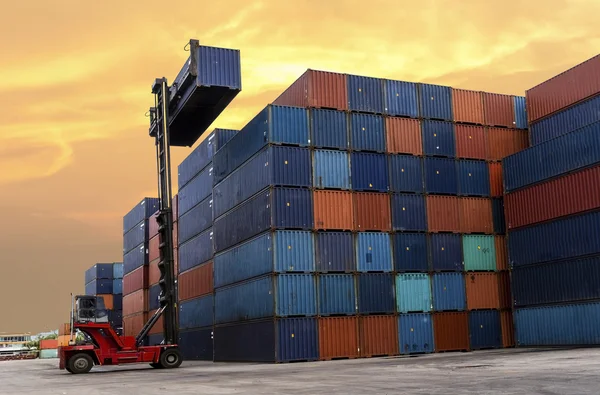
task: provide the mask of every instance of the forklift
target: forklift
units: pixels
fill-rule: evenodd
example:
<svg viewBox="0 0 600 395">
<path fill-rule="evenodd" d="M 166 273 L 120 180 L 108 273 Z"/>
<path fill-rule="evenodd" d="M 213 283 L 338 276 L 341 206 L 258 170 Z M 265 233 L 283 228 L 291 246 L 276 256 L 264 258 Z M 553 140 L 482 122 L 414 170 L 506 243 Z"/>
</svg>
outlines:
<svg viewBox="0 0 600 395">
<path fill-rule="evenodd" d="M 158 190 L 160 202 L 158 215 L 160 259 L 158 265 L 160 272 L 160 307 L 136 336 L 120 336 L 109 322 L 103 299 L 95 296 L 79 295 L 72 298 L 69 345 L 59 347 L 59 368 L 73 374 L 88 373 L 94 365 L 119 365 L 137 363 L 147 363 L 154 368 L 161 369 L 179 368 L 183 359 L 178 346 L 177 298 L 174 273 L 172 191 L 170 149 L 172 145 L 190 147 L 202 134 L 241 90 L 241 85 L 230 87 L 207 83 L 201 70 L 220 68 L 219 60 L 201 54 L 210 53 L 211 47 L 200 46 L 199 40 L 191 39 L 185 49 L 190 51 L 190 56 L 170 87 L 165 77 L 156 79 L 152 86 L 154 105 L 148 112 L 150 120 L 149 135 L 155 139 L 158 177 Z M 160 345 L 149 346 L 143 345 L 149 332 L 162 315 L 164 341 Z M 73 339 L 76 331 L 82 332 L 88 340 L 81 344 Z M 234 56 L 239 66 L 239 51 L 230 50 Z M 241 69 L 238 76 L 241 81 Z"/>
</svg>

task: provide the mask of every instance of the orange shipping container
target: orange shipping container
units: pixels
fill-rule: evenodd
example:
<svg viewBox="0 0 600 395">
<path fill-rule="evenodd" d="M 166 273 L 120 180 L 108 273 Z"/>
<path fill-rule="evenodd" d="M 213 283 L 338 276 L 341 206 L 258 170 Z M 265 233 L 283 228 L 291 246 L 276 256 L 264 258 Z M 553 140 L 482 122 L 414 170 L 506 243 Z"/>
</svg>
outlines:
<svg viewBox="0 0 600 395">
<path fill-rule="evenodd" d="M 339 358 L 355 358 L 359 356 L 358 317 L 330 317 L 328 318 L 318 318 L 319 342 L 319 354 L 321 360 L 329 360 Z"/>
<path fill-rule="evenodd" d="M 58 347 L 58 340 L 56 339 L 49 339 L 45 340 L 40 340 L 39 344 L 39 348 L 43 350 L 52 349 L 57 349 Z"/>
<path fill-rule="evenodd" d="M 502 162 L 490 162 L 488 165 L 489 169 L 491 194 L 492 197 L 503 197 L 503 189 L 502 166 Z"/>
<path fill-rule="evenodd" d="M 500 309 L 499 281 L 498 273 L 480 273 L 470 272 L 465 274 L 467 306 L 468 310 L 493 309 Z"/>
<path fill-rule="evenodd" d="M 97 296 L 103 298 L 105 309 L 112 310 L 114 309 L 114 296 L 111 294 L 98 294 Z"/>
<path fill-rule="evenodd" d="M 460 199 L 460 233 L 480 233 L 493 234 L 493 221 L 492 204 L 491 199 L 485 198 L 475 198 L 465 197 Z"/>
<path fill-rule="evenodd" d="M 57 343 L 59 347 L 66 346 L 68 346 L 71 338 L 70 334 L 66 334 L 64 335 L 59 335 L 57 339 Z"/>
<path fill-rule="evenodd" d="M 399 355 L 398 329 L 398 319 L 394 316 L 375 316 L 369 316 L 359 317 L 359 321 L 360 357 L 366 357 Z"/>
<path fill-rule="evenodd" d="M 455 125 L 456 143 L 456 152 L 458 158 L 476 159 L 487 160 L 487 147 L 486 130 L 483 126 L 463 125 L 458 124 Z"/>
<path fill-rule="evenodd" d="M 123 316 L 136 314 L 148 311 L 148 289 L 144 290 L 139 290 L 131 294 L 123 296 Z"/>
<path fill-rule="evenodd" d="M 150 286 L 154 285 L 158 283 L 160 279 L 160 270 L 158 267 L 158 263 L 161 259 L 156 259 L 152 261 L 151 261 L 148 266 L 148 286 Z"/>
<path fill-rule="evenodd" d="M 163 329 L 164 323 L 163 319 L 164 315 L 161 315 L 157 321 L 150 330 L 149 333 L 150 335 L 163 333 Z M 157 310 L 153 310 L 148 313 L 148 320 L 154 315 Z"/>
<path fill-rule="evenodd" d="M 61 336 L 66 335 L 70 335 L 70 323 L 64 323 L 60 325 L 58 329 L 58 335 Z"/>
<path fill-rule="evenodd" d="M 148 266 L 144 265 L 127 274 L 123 278 L 123 295 L 127 295 L 137 291 L 141 289 L 148 288 Z"/>
<path fill-rule="evenodd" d="M 515 345 L 513 316 L 512 311 L 501 311 L 501 322 L 503 345 L 505 348 L 514 347 Z"/>
<path fill-rule="evenodd" d="M 501 271 L 505 270 L 509 270 L 508 259 L 507 245 L 506 240 L 506 236 L 502 235 L 496 235 L 495 238 L 496 262 L 496 266 L 497 270 Z"/>
<path fill-rule="evenodd" d="M 150 238 L 151 238 L 158 234 L 158 227 L 157 216 L 159 212 L 160 211 L 156 211 L 148 220 L 148 233 Z"/>
<path fill-rule="evenodd" d="M 435 348 L 436 352 L 445 351 L 456 351 L 469 350 L 470 346 L 468 316 L 468 312 L 446 312 L 442 313 L 433 313 L 434 338 Z"/>
<path fill-rule="evenodd" d="M 453 196 L 431 196 L 427 196 L 427 210 L 428 230 L 431 232 L 460 232 L 460 198 Z"/>
<path fill-rule="evenodd" d="M 148 259 L 150 262 L 155 260 L 159 258 L 160 257 L 159 244 L 160 246 L 159 239 L 159 235 L 156 235 L 149 240 L 148 247 Z"/>
<path fill-rule="evenodd" d="M 459 89 L 452 89 L 452 100 L 454 121 L 457 122 L 472 123 L 482 125 L 484 124 L 484 109 L 482 92 Z"/>
<path fill-rule="evenodd" d="M 512 128 L 516 127 L 514 108 L 513 97 L 508 95 L 483 92 L 484 112 L 485 124 L 491 126 L 502 126 L 508 128 Z"/>
<path fill-rule="evenodd" d="M 143 312 L 145 313 L 140 313 L 133 315 L 123 317 L 123 332 L 124 336 L 136 336 L 140 332 L 144 325 L 147 320 L 147 313 Z"/>
<path fill-rule="evenodd" d="M 354 221 L 353 214 L 352 193 L 345 191 L 338 191 L 320 190 L 313 193 L 314 217 L 315 230 L 352 230 Z"/>
<path fill-rule="evenodd" d="M 179 301 L 183 301 L 205 295 L 213 292 L 213 262 L 211 262 L 198 266 L 179 275 L 178 284 Z"/>
<path fill-rule="evenodd" d="M 347 110 L 348 104 L 346 76 L 343 74 L 308 69 L 308 70 L 287 88 L 272 104 L 285 106 L 304 107 L 329 108 L 340 110 Z"/>
<path fill-rule="evenodd" d="M 379 230 L 382 231 L 391 231 L 391 219 L 390 198 L 388 194 L 382 193 L 360 192 L 354 194 L 353 198 L 354 212 L 354 219 L 355 223 L 354 230 L 361 231 Z"/>
<path fill-rule="evenodd" d="M 500 128 L 488 128 L 488 160 L 501 160 L 508 156 L 528 148 L 528 134 L 527 130 L 506 129 Z"/>
<path fill-rule="evenodd" d="M 392 153 L 397 153 L 418 155 L 422 155 L 422 138 L 420 121 L 415 119 L 400 118 L 394 117 L 386 117 L 386 124 L 387 152 Z"/>
</svg>

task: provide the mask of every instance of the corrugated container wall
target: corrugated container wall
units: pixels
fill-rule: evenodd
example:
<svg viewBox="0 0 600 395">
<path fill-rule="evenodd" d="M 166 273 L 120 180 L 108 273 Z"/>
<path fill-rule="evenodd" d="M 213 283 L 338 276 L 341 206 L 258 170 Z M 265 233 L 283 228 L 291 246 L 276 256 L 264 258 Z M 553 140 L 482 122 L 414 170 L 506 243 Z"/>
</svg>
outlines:
<svg viewBox="0 0 600 395">
<path fill-rule="evenodd" d="M 515 115 L 515 121 L 517 129 L 528 129 L 527 115 L 526 106 L 526 101 L 525 97 L 515 96 L 513 99 Z"/>
<path fill-rule="evenodd" d="M 508 128 L 515 128 L 516 126 L 514 110 L 514 105 L 512 96 L 507 95 L 483 92 L 483 97 L 485 120 L 485 124 L 489 126 L 500 126 Z"/>
<path fill-rule="evenodd" d="M 489 234 L 493 233 L 493 220 L 492 203 L 491 199 L 463 197 L 459 199 L 460 209 L 460 229 L 462 233 L 484 233 Z"/>
<path fill-rule="evenodd" d="M 433 321 L 435 344 L 436 351 L 467 351 L 470 349 L 469 334 L 469 325 L 467 312 L 447 312 L 445 313 L 437 313 L 433 314 Z"/>
<path fill-rule="evenodd" d="M 426 201 L 424 195 L 406 194 L 394 194 L 391 199 L 392 213 L 392 223 L 394 231 L 427 231 L 427 226 L 426 210 L 425 203 Z"/>
<path fill-rule="evenodd" d="M 413 119 L 390 117 L 386 117 L 385 120 L 387 147 L 387 153 L 399 153 L 417 155 L 422 155 L 423 150 L 422 143 L 422 139 L 421 124 L 419 120 Z"/>
<path fill-rule="evenodd" d="M 458 194 L 458 189 L 456 165 L 456 161 L 453 159 L 428 157 L 424 159 L 425 175 L 425 188 L 427 193 L 434 194 L 450 194 L 454 195 Z"/>
<path fill-rule="evenodd" d="M 386 140 L 383 117 L 379 115 L 355 113 L 350 113 L 350 126 L 351 148 L 356 151 L 386 152 Z"/>
<path fill-rule="evenodd" d="M 352 189 L 358 191 L 374 191 L 387 192 L 389 188 L 388 168 L 385 154 L 353 152 L 351 157 Z"/>
<path fill-rule="evenodd" d="M 146 197 L 125 215 L 123 219 L 123 234 L 130 230 L 145 219 L 147 219 L 154 213 L 158 210 L 159 202 L 159 198 L 150 198 Z"/>
<path fill-rule="evenodd" d="M 500 300 L 499 277 L 497 273 L 481 273 L 471 272 L 465 274 L 466 280 L 466 297 L 468 310 L 496 309 L 500 309 Z"/>
<path fill-rule="evenodd" d="M 179 218 L 178 223 L 178 245 L 182 244 L 186 242 L 203 231 L 211 227 L 213 222 L 213 200 L 211 195 Z"/>
<path fill-rule="evenodd" d="M 452 98 L 453 120 L 456 122 L 467 123 L 480 125 L 484 125 L 484 118 L 483 97 L 482 92 L 459 89 L 452 88 Z"/>
<path fill-rule="evenodd" d="M 213 328 L 204 328 L 202 329 L 197 329 L 186 331 L 180 331 L 179 336 L 179 342 L 178 344 L 181 350 L 184 360 L 213 360 Z"/>
<path fill-rule="evenodd" d="M 353 237 L 352 233 L 336 232 L 317 232 L 315 238 L 316 271 L 321 272 L 351 272 L 356 271 L 355 253 Z"/>
<path fill-rule="evenodd" d="M 500 312 L 493 310 L 487 311 L 475 311 L 469 312 L 469 324 L 470 346 L 470 350 L 497 348 L 502 348 L 502 336 Z"/>
<path fill-rule="evenodd" d="M 359 232 L 356 237 L 357 271 L 362 272 L 374 271 L 381 272 L 387 272 L 392 271 L 392 257 L 390 237 L 389 233 Z"/>
<path fill-rule="evenodd" d="M 443 311 L 466 310 L 465 281 L 463 273 L 436 273 L 432 275 L 433 305 L 435 311 Z"/>
<path fill-rule="evenodd" d="M 459 194 L 469 196 L 480 196 L 489 197 L 491 193 L 490 186 L 490 180 L 489 169 L 487 163 L 482 161 L 468 160 L 457 160 L 458 186 Z"/>
<path fill-rule="evenodd" d="M 423 193 L 424 191 L 423 176 L 423 160 L 421 157 L 408 155 L 388 155 L 389 171 L 389 176 L 390 190 L 394 192 L 406 192 Z"/>
<path fill-rule="evenodd" d="M 422 233 L 406 233 L 402 232 L 393 234 L 393 249 L 394 267 L 397 272 L 428 272 L 428 258 L 427 235 Z"/>
<path fill-rule="evenodd" d="M 348 97 L 348 109 L 352 111 L 365 112 L 379 114 L 384 114 L 384 109 L 383 80 L 376 78 L 352 75 L 347 75 Z"/>
<path fill-rule="evenodd" d="M 179 212 L 180 216 L 187 212 L 199 203 L 211 195 L 213 180 L 213 167 L 208 166 L 191 180 L 184 187 L 179 190 L 178 196 Z"/>
<path fill-rule="evenodd" d="M 212 228 L 209 229 L 195 237 L 185 243 L 180 245 L 179 250 L 179 273 L 184 272 L 192 268 L 211 260 L 213 253 L 212 247 L 214 238 L 214 233 Z"/>
<path fill-rule="evenodd" d="M 488 133 L 488 159 L 497 161 L 502 160 L 506 157 L 519 152 L 525 149 L 529 146 L 528 137 L 528 133 L 526 130 L 510 129 L 490 127 L 487 131 Z"/>
<path fill-rule="evenodd" d="M 346 150 L 350 147 L 348 128 L 348 118 L 346 113 L 341 111 L 318 109 L 310 109 L 309 112 L 311 136 L 312 145 L 319 148 L 334 148 Z"/>
<path fill-rule="evenodd" d="M 417 86 L 415 83 L 409 82 L 390 80 L 384 80 L 385 108 L 385 114 L 393 116 L 399 116 L 417 118 L 419 114 L 417 92 Z"/>
<path fill-rule="evenodd" d="M 339 315 L 345 314 L 349 315 L 356 314 L 356 306 L 357 302 L 356 297 L 354 276 L 351 274 L 326 274 L 318 276 L 318 289 L 319 305 L 318 313 L 320 316 Z"/>
<path fill-rule="evenodd" d="M 432 306 L 432 295 L 429 275 L 420 273 L 400 274 L 396 276 L 396 304 L 397 312 L 401 313 L 416 312 L 427 312 L 431 310 Z"/>
<path fill-rule="evenodd" d="M 453 117 L 452 106 L 452 88 L 445 86 L 426 84 L 418 83 L 418 89 L 420 108 L 420 117 L 428 119 L 434 119 L 448 121 L 452 121 Z"/>
<path fill-rule="evenodd" d="M 430 247 L 431 267 L 433 271 L 464 271 L 461 236 L 457 234 L 432 234 L 430 237 Z"/>
<path fill-rule="evenodd" d="M 395 298 L 394 275 L 386 273 L 360 273 L 357 278 L 358 300 L 358 310 L 359 314 L 390 314 L 395 312 L 396 303 Z"/>
<path fill-rule="evenodd" d="M 418 313 L 414 314 L 401 314 L 398 319 L 400 352 L 402 354 L 425 353 L 430 353 L 434 351 L 434 346 L 433 323 L 431 314 L 427 313 Z"/>
<path fill-rule="evenodd" d="M 353 193 L 354 217 L 354 230 L 359 231 L 391 231 L 390 195 L 381 193 L 359 192 Z"/>
<path fill-rule="evenodd" d="M 313 192 L 314 220 L 314 230 L 352 230 L 354 226 L 353 197 L 351 192 L 341 191 L 323 190 L 319 191 L 317 190 Z M 387 214 L 389 222 L 389 208 L 386 210 L 378 210 L 379 216 Z M 374 224 L 381 226 L 381 222 L 373 221 Z M 362 222 L 362 225 L 368 225 L 368 223 Z"/>
<path fill-rule="evenodd" d="M 183 301 L 179 304 L 179 310 L 178 314 L 179 320 L 179 325 L 182 330 L 204 327 L 213 325 L 213 320 L 214 312 L 213 314 L 214 298 L 212 294 L 209 294 L 204 296 Z"/>
<path fill-rule="evenodd" d="M 486 129 L 481 126 L 456 124 L 454 127 L 455 128 L 456 150 L 456 156 L 459 158 L 487 160 L 487 138 Z"/>
<path fill-rule="evenodd" d="M 272 104 L 278 105 L 299 107 L 330 108 L 341 110 L 347 110 L 348 104 L 346 76 L 343 74 L 309 69 L 285 90 Z"/>
<path fill-rule="evenodd" d="M 421 124 L 423 139 L 423 149 L 425 155 L 449 157 L 456 157 L 454 124 L 450 122 L 446 122 L 431 120 L 423 120 Z"/>
<path fill-rule="evenodd" d="M 398 329 L 398 324 L 396 316 L 385 316 L 376 315 L 359 317 L 359 348 L 361 357 L 390 356 L 399 354 Z"/>
<path fill-rule="evenodd" d="M 350 157 L 348 152 L 333 150 L 320 150 L 318 149 L 313 151 L 313 186 L 316 188 L 343 189 L 350 189 Z"/>
<path fill-rule="evenodd" d="M 206 264 L 185 272 L 178 276 L 178 291 L 179 301 L 183 301 L 189 299 L 205 295 L 213 292 L 213 263 L 211 262 Z"/>
<path fill-rule="evenodd" d="M 461 198 L 453 196 L 427 196 L 426 201 L 427 210 L 428 230 L 431 232 L 460 232 L 460 226 Z"/>
<path fill-rule="evenodd" d="M 359 355 L 358 317 L 330 317 L 328 318 L 318 318 L 319 356 L 321 360 L 329 360 L 337 358 L 357 358 Z"/>
</svg>

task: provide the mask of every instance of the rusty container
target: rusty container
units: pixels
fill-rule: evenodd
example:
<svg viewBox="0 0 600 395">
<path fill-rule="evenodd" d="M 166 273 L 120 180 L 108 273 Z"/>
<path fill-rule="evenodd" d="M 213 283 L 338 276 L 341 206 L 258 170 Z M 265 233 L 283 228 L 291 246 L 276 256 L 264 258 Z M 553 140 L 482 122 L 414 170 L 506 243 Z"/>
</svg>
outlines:
<svg viewBox="0 0 600 395">
<path fill-rule="evenodd" d="M 174 273 L 179 273 L 179 259 L 178 248 L 174 248 Z"/>
<path fill-rule="evenodd" d="M 467 305 L 468 310 L 495 309 L 500 309 L 500 301 L 499 278 L 498 273 L 489 273 L 469 272 L 465 274 Z"/>
<path fill-rule="evenodd" d="M 427 198 L 427 216 L 428 230 L 431 232 L 460 232 L 460 198 L 453 196 L 439 196 L 429 195 Z"/>
<path fill-rule="evenodd" d="M 433 313 L 434 338 L 435 352 L 453 351 L 468 351 L 470 348 L 468 312 L 444 312 L 442 313 Z"/>
<path fill-rule="evenodd" d="M 158 283 L 160 279 L 160 270 L 158 267 L 158 263 L 161 259 L 156 259 L 152 261 L 151 261 L 148 266 L 148 286 L 153 286 L 151 285 L 159 284 Z"/>
<path fill-rule="evenodd" d="M 147 312 L 142 312 L 144 313 L 140 313 L 123 317 L 123 336 L 136 336 L 140 332 L 147 320 Z"/>
<path fill-rule="evenodd" d="M 176 220 L 173 224 L 173 231 L 172 235 L 173 239 L 173 247 L 176 248 L 178 247 L 179 241 L 179 237 L 178 239 L 179 234 L 178 229 L 178 223 Z"/>
<path fill-rule="evenodd" d="M 125 275 L 123 279 L 123 295 L 127 295 L 137 291 L 148 287 L 148 266 L 144 265 Z"/>
<path fill-rule="evenodd" d="M 214 289 L 213 286 L 213 262 L 212 261 L 194 268 L 179 275 L 178 285 L 179 302 L 183 301 L 212 293 Z"/>
<path fill-rule="evenodd" d="M 494 237 L 496 257 L 496 267 L 498 271 L 509 270 L 508 259 L 508 255 L 507 244 L 505 235 L 496 235 Z"/>
<path fill-rule="evenodd" d="M 509 95 L 499 94 L 484 92 L 483 96 L 484 112 L 485 124 L 489 126 L 499 126 L 509 128 L 516 128 L 516 122 L 513 101 L 513 97 Z"/>
<path fill-rule="evenodd" d="M 173 221 L 175 222 L 178 220 L 179 216 L 179 203 L 178 194 L 175 194 L 172 198 L 172 205 Z"/>
<path fill-rule="evenodd" d="M 348 110 L 348 101 L 346 76 L 342 74 L 308 69 L 272 103 L 278 105 L 300 107 L 327 108 L 342 110 Z"/>
<path fill-rule="evenodd" d="M 60 324 L 58 330 L 58 334 L 59 336 L 70 335 L 70 323 L 62 323 L 64 324 Z"/>
<path fill-rule="evenodd" d="M 503 189 L 502 166 L 502 162 L 491 162 L 488 163 L 490 179 L 490 189 L 492 197 L 503 197 Z"/>
<path fill-rule="evenodd" d="M 503 346 L 505 348 L 515 347 L 514 330 L 514 324 L 512 311 L 509 310 L 505 311 L 501 311 L 500 315 L 501 323 Z"/>
<path fill-rule="evenodd" d="M 474 159 L 487 160 L 487 137 L 486 130 L 483 126 L 465 125 L 456 124 L 455 127 L 456 154 L 458 158 Z"/>
<path fill-rule="evenodd" d="M 315 230 L 352 230 L 354 225 L 353 197 L 351 192 L 343 191 L 321 190 L 315 190 L 313 193 L 314 219 Z"/>
<path fill-rule="evenodd" d="M 390 356 L 399 354 L 398 324 L 398 320 L 395 316 L 389 315 L 383 316 L 378 315 L 366 316 L 359 317 L 359 331 L 360 357 Z"/>
<path fill-rule="evenodd" d="M 137 314 L 143 312 L 147 312 L 149 307 L 148 298 L 148 289 L 142 289 L 130 294 L 123 297 L 123 316 Z"/>
<path fill-rule="evenodd" d="M 151 238 L 157 235 L 158 235 L 159 229 L 157 218 L 159 211 L 156 211 L 155 213 L 151 215 L 148 219 L 148 237 Z"/>
<path fill-rule="evenodd" d="M 478 233 L 493 234 L 493 222 L 492 201 L 488 198 L 478 198 L 464 197 L 460 199 L 460 233 Z"/>
<path fill-rule="evenodd" d="M 318 318 L 319 342 L 319 354 L 321 360 L 327 360 L 347 358 L 358 358 L 359 352 L 358 317 L 338 317 Z"/>
<path fill-rule="evenodd" d="M 148 261 L 152 261 L 157 259 L 160 257 L 159 242 L 159 237 L 160 236 L 156 235 L 150 239 L 148 243 Z"/>
<path fill-rule="evenodd" d="M 490 127 L 487 132 L 488 142 L 488 159 L 498 161 L 503 159 L 508 156 L 521 151 L 525 149 L 529 146 L 527 130 L 510 129 Z"/>
<path fill-rule="evenodd" d="M 503 271 L 497 273 L 498 277 L 498 281 L 500 304 L 500 309 L 508 309 L 512 308 L 513 303 L 512 302 L 511 281 L 510 276 L 510 271 Z"/>
<path fill-rule="evenodd" d="M 416 119 L 401 118 L 393 117 L 386 117 L 385 124 L 386 128 L 387 152 L 392 153 L 410 154 L 417 155 L 422 155 L 422 138 L 420 121 Z"/>
<path fill-rule="evenodd" d="M 456 89 L 452 88 L 452 99 L 453 117 L 455 122 L 468 123 L 483 125 L 484 119 L 483 92 L 460 89 Z"/>
<path fill-rule="evenodd" d="M 163 325 L 164 327 L 163 319 L 164 315 L 161 315 L 157 321 L 150 330 L 149 335 L 156 334 L 162 334 L 163 332 Z M 153 310 L 148 313 L 148 319 L 149 319 L 154 315 L 157 310 Z"/>
<path fill-rule="evenodd" d="M 354 230 L 359 231 L 391 231 L 391 219 L 390 196 L 384 193 L 358 192 L 353 194 L 354 218 Z"/>
<path fill-rule="evenodd" d="M 112 294 L 98 294 L 97 297 L 102 297 L 104 304 L 105 309 L 112 310 L 114 309 L 114 295 Z"/>
</svg>

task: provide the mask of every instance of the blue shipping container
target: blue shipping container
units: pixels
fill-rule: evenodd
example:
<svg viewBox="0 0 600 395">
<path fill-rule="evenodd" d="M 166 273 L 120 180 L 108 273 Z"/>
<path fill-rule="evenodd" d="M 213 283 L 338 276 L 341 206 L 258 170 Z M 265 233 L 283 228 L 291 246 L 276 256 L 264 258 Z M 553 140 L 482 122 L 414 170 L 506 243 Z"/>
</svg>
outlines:
<svg viewBox="0 0 600 395">
<path fill-rule="evenodd" d="M 456 154 L 455 141 L 454 124 L 450 122 L 435 121 L 429 120 L 421 120 L 421 127 L 423 139 L 423 149 L 425 155 L 440 156 L 455 158 Z"/>
<path fill-rule="evenodd" d="M 192 268 L 200 265 L 212 259 L 213 257 L 213 232 L 212 228 L 210 228 L 186 242 L 180 245 L 178 252 L 179 252 L 179 264 L 178 269 L 180 273 L 182 273 Z"/>
<path fill-rule="evenodd" d="M 212 226 L 213 220 L 213 200 L 212 196 L 210 196 L 183 215 L 179 217 L 178 224 L 178 243 L 181 245 Z"/>
<path fill-rule="evenodd" d="M 314 146 L 320 148 L 335 148 L 345 150 L 350 147 L 348 131 L 348 118 L 346 113 L 342 111 L 319 109 L 309 109 L 309 113 L 311 129 L 311 141 Z"/>
<path fill-rule="evenodd" d="M 86 295 L 110 294 L 114 293 L 113 292 L 113 279 L 95 279 L 85 285 L 85 291 Z"/>
<path fill-rule="evenodd" d="M 423 176 L 423 161 L 421 157 L 409 155 L 388 155 L 389 169 L 389 176 L 390 190 L 394 192 L 410 192 L 421 193 L 424 191 Z"/>
<path fill-rule="evenodd" d="M 452 100 L 452 88 L 443 86 L 419 83 L 418 86 L 418 90 L 420 106 L 420 115 L 422 118 L 443 120 L 446 121 L 453 121 Z"/>
<path fill-rule="evenodd" d="M 350 114 L 351 148 L 357 151 L 366 151 L 385 152 L 386 146 L 386 140 L 384 124 L 384 120 L 382 116 L 370 114 L 352 113 Z"/>
<path fill-rule="evenodd" d="M 398 319 L 400 354 L 433 353 L 434 349 L 433 323 L 431 314 L 427 313 L 416 313 L 412 314 L 401 314 Z"/>
<path fill-rule="evenodd" d="M 347 75 L 348 99 L 349 100 L 348 107 L 350 111 L 365 112 L 379 114 L 384 114 L 384 107 L 383 80 L 376 78 L 351 75 Z"/>
<path fill-rule="evenodd" d="M 403 194 L 394 194 L 391 199 L 392 219 L 392 223 L 394 231 L 427 231 L 427 224 L 425 200 L 425 195 Z"/>
<path fill-rule="evenodd" d="M 319 290 L 319 308 L 318 313 L 320 316 L 339 315 L 349 315 L 356 314 L 356 303 L 355 280 L 353 274 L 325 274 L 318 276 Z"/>
<path fill-rule="evenodd" d="M 123 253 L 125 254 L 135 248 L 141 244 L 145 242 L 147 243 L 149 239 L 148 226 L 148 220 L 144 220 L 137 225 L 126 233 L 124 234 L 123 239 Z"/>
<path fill-rule="evenodd" d="M 462 273 L 437 273 L 432 275 L 433 306 L 435 311 L 454 311 L 459 310 L 461 311 L 466 309 L 465 281 Z"/>
<path fill-rule="evenodd" d="M 109 263 L 97 263 L 90 268 L 86 270 L 85 275 L 85 282 L 86 284 L 96 279 L 113 279 L 113 264 Z"/>
<path fill-rule="evenodd" d="M 113 310 L 116 311 L 122 311 L 123 307 L 123 295 L 121 294 L 116 293 L 114 289 L 114 279 L 113 281 Z M 121 282 L 121 286 L 122 288 L 122 284 Z"/>
<path fill-rule="evenodd" d="M 380 273 L 369 273 L 367 274 L 358 274 L 357 282 L 358 298 L 358 308 L 359 314 L 395 313 L 395 307 L 394 277 L 392 274 Z"/>
<path fill-rule="evenodd" d="M 428 272 L 428 259 L 427 238 L 425 234 L 415 233 L 395 233 L 393 236 L 393 253 L 395 270 L 399 272 Z"/>
<path fill-rule="evenodd" d="M 509 258 L 512 268 L 532 264 L 572 258 L 600 253 L 600 212 L 593 212 L 560 219 L 554 221 L 519 229 L 509 232 L 508 242 Z"/>
<path fill-rule="evenodd" d="M 425 171 L 425 189 L 427 193 L 438 194 L 446 194 L 457 195 L 458 193 L 456 163 L 455 159 L 437 158 L 428 157 L 424 159 Z"/>
<path fill-rule="evenodd" d="M 279 317 L 292 316 L 316 316 L 316 277 L 311 274 L 281 274 L 277 275 L 269 275 L 242 283 L 215 290 L 215 324 L 219 324 L 279 316 Z"/>
<path fill-rule="evenodd" d="M 473 350 L 495 348 L 502 348 L 502 334 L 500 312 L 495 310 L 473 311 L 469 312 L 469 325 L 470 347 Z"/>
<path fill-rule="evenodd" d="M 123 234 L 127 233 L 131 229 L 144 220 L 150 218 L 159 208 L 159 198 L 150 198 L 146 197 L 125 215 L 123 219 Z"/>
<path fill-rule="evenodd" d="M 579 169 L 596 164 L 600 162 L 600 140 L 598 136 L 600 132 L 600 121 L 579 130 L 509 156 L 503 160 L 503 167 L 504 185 L 506 193 Z"/>
<path fill-rule="evenodd" d="M 417 87 L 415 83 L 409 82 L 390 80 L 384 80 L 385 114 L 393 116 L 402 116 L 414 118 L 418 117 Z"/>
<path fill-rule="evenodd" d="M 358 232 L 356 239 L 357 272 L 364 272 L 375 271 L 380 272 L 389 272 L 393 270 L 390 236 L 388 233 Z"/>
<path fill-rule="evenodd" d="M 269 186 L 284 186 L 307 187 L 312 186 L 311 175 L 311 152 L 306 148 L 275 146 L 269 146 L 236 170 L 224 180 L 215 186 L 213 190 L 214 212 L 214 219 L 225 213 Z"/>
<path fill-rule="evenodd" d="M 484 161 L 466 160 L 457 160 L 457 167 L 459 187 L 459 195 L 476 196 L 489 197 L 491 193 L 490 184 L 490 177 L 488 164 Z"/>
<path fill-rule="evenodd" d="M 389 190 L 388 172 L 387 163 L 385 154 L 353 152 L 351 156 L 352 190 L 361 191 L 378 191 L 385 192 Z"/>
<path fill-rule="evenodd" d="M 317 232 L 315 239 L 316 270 L 319 272 L 351 272 L 356 271 L 355 254 L 354 243 L 352 233 L 344 232 Z"/>
<path fill-rule="evenodd" d="M 313 156 L 313 186 L 319 188 L 350 189 L 350 158 L 348 152 L 329 150 L 315 150 Z"/>
<path fill-rule="evenodd" d="M 514 96 L 513 101 L 515 116 L 515 125 L 517 129 L 528 129 L 527 119 L 526 106 L 526 101 L 525 97 L 519 96 Z"/>
<path fill-rule="evenodd" d="M 416 312 L 426 312 L 431 311 L 432 305 L 432 300 L 430 280 L 429 275 L 420 273 L 414 273 L 410 274 L 400 274 L 396 276 L 396 300 L 397 312 L 401 313 Z"/>
<path fill-rule="evenodd" d="M 179 312 L 178 316 L 179 320 L 179 326 L 182 330 L 194 328 L 199 328 L 213 325 L 214 306 L 214 300 L 213 295 L 208 295 L 186 301 L 179 303 Z"/>
<path fill-rule="evenodd" d="M 182 188 L 178 191 L 178 204 L 179 218 L 199 203 L 209 197 L 212 193 L 213 177 L 213 169 L 211 165 L 203 170 Z"/>
<path fill-rule="evenodd" d="M 215 237 L 214 242 L 214 252 L 220 252 L 266 230 L 278 228 L 289 229 L 313 229 L 313 221 L 312 192 L 307 189 L 279 188 L 269 188 L 250 199 L 215 221 L 214 226 Z"/>
<path fill-rule="evenodd" d="M 122 278 L 123 276 L 123 263 L 113 263 L 113 278 L 115 279 Z"/>
<path fill-rule="evenodd" d="M 220 182 L 269 143 L 308 146 L 310 141 L 308 122 L 308 113 L 307 109 L 292 107 L 269 105 L 252 120 L 224 146 L 213 156 L 214 180 L 215 185 Z"/>
<path fill-rule="evenodd" d="M 125 275 L 144 265 L 148 265 L 148 249 L 147 244 L 143 244 L 124 255 L 123 260 L 123 270 Z"/>
<path fill-rule="evenodd" d="M 179 342 L 178 344 L 184 360 L 202 360 L 213 361 L 213 331 L 212 326 L 208 328 L 205 328 L 179 332 Z"/>
<path fill-rule="evenodd" d="M 594 303 L 559 305 L 516 309 L 514 315 L 516 341 L 518 346 L 555 346 L 578 345 L 600 345 L 600 303 Z"/>
<path fill-rule="evenodd" d="M 113 294 L 117 295 L 118 294 L 122 294 L 123 286 L 122 288 L 123 280 L 122 278 L 117 278 L 119 279 L 113 279 Z"/>
<path fill-rule="evenodd" d="M 432 234 L 430 237 L 430 247 L 431 265 L 433 271 L 464 271 L 462 245 L 461 236 L 456 234 Z"/>
<path fill-rule="evenodd" d="M 504 209 L 503 200 L 501 197 L 496 199 L 492 199 L 492 207 L 493 221 L 494 233 L 498 234 L 502 234 L 506 233 L 506 223 Z"/>
<path fill-rule="evenodd" d="M 266 274 L 276 272 L 280 273 L 287 272 L 314 272 L 314 244 L 312 234 L 308 231 L 270 231 L 214 256 L 214 287 L 217 288 Z"/>
<path fill-rule="evenodd" d="M 160 307 L 160 303 L 159 299 L 161 291 L 160 286 L 157 284 L 149 287 L 148 296 L 148 303 L 149 309 L 150 311 L 158 309 Z"/>
</svg>

